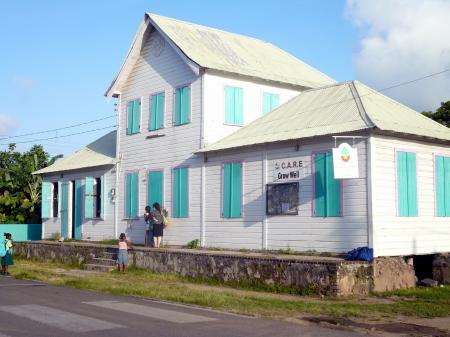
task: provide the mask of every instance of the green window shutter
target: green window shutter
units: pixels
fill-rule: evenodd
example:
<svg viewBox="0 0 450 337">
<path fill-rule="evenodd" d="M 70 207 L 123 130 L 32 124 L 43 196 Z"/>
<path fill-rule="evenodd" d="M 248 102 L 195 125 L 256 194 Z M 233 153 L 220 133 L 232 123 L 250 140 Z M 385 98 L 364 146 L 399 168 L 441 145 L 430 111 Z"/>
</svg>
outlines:
<svg viewBox="0 0 450 337">
<path fill-rule="evenodd" d="M 152 206 L 155 202 L 159 203 L 163 208 L 163 171 L 152 171 L 148 173 L 148 205 Z"/>
<path fill-rule="evenodd" d="M 314 159 L 315 169 L 315 216 L 323 217 L 326 216 L 326 153 L 319 153 L 321 154 L 316 154 Z"/>
<path fill-rule="evenodd" d="M 436 216 L 446 216 L 446 210 L 445 179 L 445 168 L 444 161 L 445 163 L 445 158 L 441 156 L 435 156 L 435 180 L 436 192 L 435 190 L 436 196 Z"/>
<path fill-rule="evenodd" d="M 417 190 L 417 186 L 416 163 L 416 153 L 407 152 L 407 169 L 408 175 L 407 173 L 408 185 L 408 216 L 418 216 Z"/>
<path fill-rule="evenodd" d="M 125 211 L 125 215 L 127 218 L 136 217 L 138 216 L 138 173 L 128 173 L 126 176 L 126 190 Z"/>
<path fill-rule="evenodd" d="M 226 86 L 225 89 L 225 123 L 235 125 L 243 125 L 243 88 L 238 88 Z"/>
<path fill-rule="evenodd" d="M 279 95 L 275 94 L 267 93 L 263 93 L 263 114 L 269 113 L 277 107 L 279 106 Z"/>
<path fill-rule="evenodd" d="M 339 179 L 335 179 L 334 176 L 332 154 L 330 153 L 320 153 L 315 155 L 314 159 L 315 167 L 315 179 L 314 183 L 315 191 L 315 216 L 323 217 L 336 216 L 341 216 L 341 183 Z"/>
<path fill-rule="evenodd" d="M 408 201 L 408 180 L 407 157 L 407 152 L 397 152 L 397 191 L 398 213 L 399 216 L 409 216 Z"/>
<path fill-rule="evenodd" d="M 129 101 L 131 102 L 128 102 L 127 111 L 127 134 L 130 135 L 132 134 L 133 124 L 133 119 L 134 115 L 133 111 L 134 105 L 133 101 Z"/>
<path fill-rule="evenodd" d="M 223 179 L 223 218 L 238 218 L 242 216 L 242 163 L 228 163 L 224 164 Z"/>
<path fill-rule="evenodd" d="M 104 218 L 104 176 L 101 176 L 100 180 L 101 186 L 100 190 L 101 190 L 100 203 L 101 204 L 96 206 L 99 207 L 100 207 L 100 214 L 101 218 Z"/>
<path fill-rule="evenodd" d="M 187 86 L 183 88 L 182 93 L 182 107 L 181 120 L 181 124 L 184 124 L 189 123 L 190 117 L 190 111 L 191 105 L 190 98 L 191 100 L 190 88 L 191 87 Z"/>
<path fill-rule="evenodd" d="M 341 181 L 334 178 L 334 173 L 332 153 L 326 153 L 326 216 L 341 216 Z"/>
<path fill-rule="evenodd" d="M 149 129 L 151 130 L 155 130 L 163 128 L 164 108 L 164 95 L 165 94 L 161 93 L 156 95 L 152 95 L 150 101 L 151 101 L 150 112 L 150 124 Z"/>
<path fill-rule="evenodd" d="M 445 214 L 446 216 L 450 216 L 450 157 L 445 157 L 444 160 L 444 171 L 445 201 Z"/>
<path fill-rule="evenodd" d="M 68 215 L 69 207 L 68 201 L 69 193 L 69 185 L 67 182 L 63 182 L 62 184 L 61 182 L 61 235 L 64 239 L 68 237 L 68 225 L 69 213 Z"/>
<path fill-rule="evenodd" d="M 243 89 L 241 88 L 235 88 L 235 123 L 233 124 L 239 125 L 243 125 L 244 120 L 243 111 Z"/>
<path fill-rule="evenodd" d="M 128 116 L 127 117 L 128 123 L 127 130 L 127 134 L 130 135 L 138 133 L 140 130 L 140 110 L 141 104 L 140 100 L 136 100 L 128 102 L 127 111 Z"/>
<path fill-rule="evenodd" d="M 94 183 L 95 181 L 93 177 L 86 177 L 85 180 L 85 193 L 84 198 L 85 196 L 84 205 L 84 215 L 85 219 L 90 219 L 94 218 Z"/>
<path fill-rule="evenodd" d="M 173 171 L 173 216 L 179 218 L 188 217 L 188 168 L 175 168 Z"/>
<path fill-rule="evenodd" d="M 176 89 L 175 98 L 175 117 L 174 115 L 175 120 L 174 125 L 180 125 L 189 123 L 190 115 L 190 86 L 185 87 L 179 88 Z"/>
<path fill-rule="evenodd" d="M 41 217 L 44 218 L 51 218 L 51 212 L 52 192 L 52 188 L 53 184 L 49 182 L 42 182 L 42 192 L 41 213 Z"/>
<path fill-rule="evenodd" d="M 416 170 L 416 155 L 415 153 L 399 151 L 397 154 L 397 192 L 398 214 L 400 216 L 417 216 L 418 214 Z"/>
</svg>

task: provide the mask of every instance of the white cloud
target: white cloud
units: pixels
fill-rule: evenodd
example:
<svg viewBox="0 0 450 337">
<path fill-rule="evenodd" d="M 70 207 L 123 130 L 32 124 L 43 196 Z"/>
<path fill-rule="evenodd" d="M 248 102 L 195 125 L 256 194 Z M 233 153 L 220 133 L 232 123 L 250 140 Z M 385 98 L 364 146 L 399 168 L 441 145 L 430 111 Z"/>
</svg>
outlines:
<svg viewBox="0 0 450 337">
<path fill-rule="evenodd" d="M 6 136 L 10 134 L 16 129 L 18 125 L 18 121 L 15 118 L 5 114 L 0 114 L 0 137 L 2 136 Z"/>
<path fill-rule="evenodd" d="M 392 85 L 418 78 L 450 68 L 450 0 L 347 0 L 346 13 L 355 25 L 360 28 L 363 35 L 358 49 L 355 53 L 354 67 L 358 79 L 377 89 L 388 87 Z M 420 111 L 425 110 L 434 110 L 439 106 L 441 101 L 450 100 L 450 71 L 446 73 L 384 92 L 388 95 Z"/>
</svg>

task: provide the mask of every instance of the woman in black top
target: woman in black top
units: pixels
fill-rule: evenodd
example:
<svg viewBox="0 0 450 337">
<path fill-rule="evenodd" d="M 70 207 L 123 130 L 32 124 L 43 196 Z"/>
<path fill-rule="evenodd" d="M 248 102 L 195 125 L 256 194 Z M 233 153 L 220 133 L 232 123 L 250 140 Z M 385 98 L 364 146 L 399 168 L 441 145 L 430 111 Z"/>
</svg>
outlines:
<svg viewBox="0 0 450 337">
<path fill-rule="evenodd" d="M 155 203 L 152 205 L 154 210 L 152 213 L 154 226 L 153 224 L 153 237 L 154 247 L 156 248 L 160 248 L 160 245 L 162 240 L 164 229 L 163 220 L 159 203 Z"/>
</svg>

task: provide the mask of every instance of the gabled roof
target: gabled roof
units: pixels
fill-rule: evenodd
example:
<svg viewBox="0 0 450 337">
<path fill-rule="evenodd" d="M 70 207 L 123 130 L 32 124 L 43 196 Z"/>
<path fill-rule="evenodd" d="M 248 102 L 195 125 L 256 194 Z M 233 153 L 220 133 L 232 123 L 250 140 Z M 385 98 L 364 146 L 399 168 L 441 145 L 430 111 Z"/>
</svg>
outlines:
<svg viewBox="0 0 450 337">
<path fill-rule="evenodd" d="M 139 55 L 146 38 L 145 33 L 149 26 L 153 26 L 180 51 L 182 55 L 200 67 L 230 73 L 253 77 L 265 80 L 305 87 L 314 88 L 335 83 L 335 81 L 323 73 L 301 61 L 288 53 L 270 43 L 249 37 L 153 14 L 147 13 L 141 24 L 125 60 L 119 72 L 106 93 L 109 97 L 113 95 L 114 91 L 119 90 L 131 71 Z"/>
<path fill-rule="evenodd" d="M 115 165 L 116 149 L 116 130 L 109 133 L 96 140 L 82 149 L 69 156 L 56 161 L 54 164 L 33 173 L 34 174 L 45 174 L 80 169 L 97 167 L 107 165 Z"/>
<path fill-rule="evenodd" d="M 369 129 L 376 129 L 384 131 L 418 136 L 450 142 L 450 129 L 438 123 L 378 92 L 357 81 L 350 81 L 321 88 L 304 91 L 283 105 L 219 141 L 206 147 L 198 152 L 207 152 L 260 144 L 306 138 L 325 135 L 346 133 Z"/>
</svg>

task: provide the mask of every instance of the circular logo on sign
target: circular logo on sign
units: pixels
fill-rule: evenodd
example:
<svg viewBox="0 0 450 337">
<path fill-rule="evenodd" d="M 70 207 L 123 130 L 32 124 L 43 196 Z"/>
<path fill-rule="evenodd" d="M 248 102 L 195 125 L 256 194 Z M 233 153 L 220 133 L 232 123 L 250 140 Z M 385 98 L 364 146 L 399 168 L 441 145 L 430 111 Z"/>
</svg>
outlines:
<svg viewBox="0 0 450 337">
<path fill-rule="evenodd" d="M 343 147 L 341 150 L 341 153 L 340 153 L 342 161 L 347 162 L 350 160 L 350 152 L 348 148 L 347 147 Z"/>
</svg>

